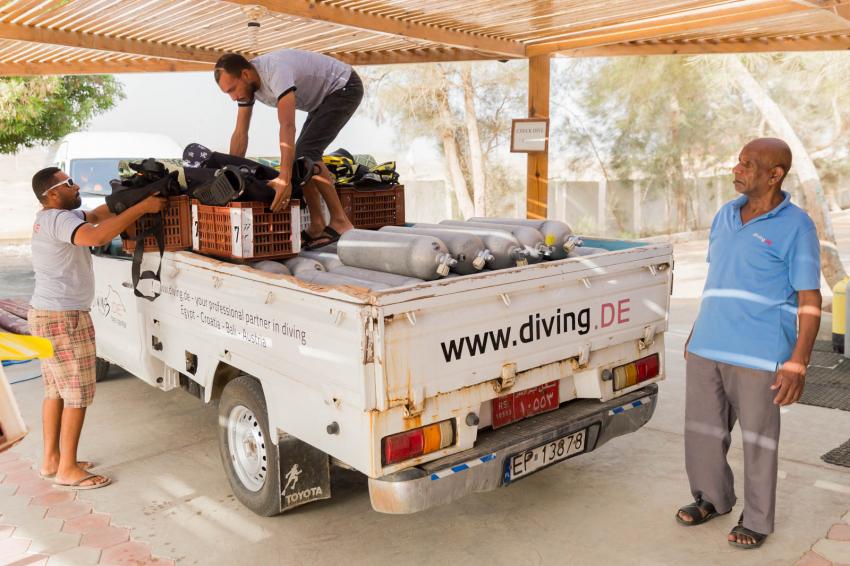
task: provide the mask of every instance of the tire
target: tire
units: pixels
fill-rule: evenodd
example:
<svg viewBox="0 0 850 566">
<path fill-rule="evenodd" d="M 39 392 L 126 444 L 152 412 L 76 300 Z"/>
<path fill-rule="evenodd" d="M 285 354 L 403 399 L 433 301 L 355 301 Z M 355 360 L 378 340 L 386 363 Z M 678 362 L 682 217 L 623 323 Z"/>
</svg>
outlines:
<svg viewBox="0 0 850 566">
<path fill-rule="evenodd" d="M 261 384 L 253 377 L 241 376 L 228 383 L 222 394 L 219 406 L 219 445 L 221 459 L 233 493 L 239 501 L 258 515 L 268 517 L 280 514 L 279 471 L 277 449 L 269 434 L 266 404 Z M 231 439 L 235 440 L 231 448 Z"/>
<path fill-rule="evenodd" d="M 110 362 L 102 358 L 98 357 L 96 359 L 96 364 L 95 368 L 96 372 L 96 382 L 100 382 L 106 379 L 109 372 L 111 366 Z"/>
</svg>

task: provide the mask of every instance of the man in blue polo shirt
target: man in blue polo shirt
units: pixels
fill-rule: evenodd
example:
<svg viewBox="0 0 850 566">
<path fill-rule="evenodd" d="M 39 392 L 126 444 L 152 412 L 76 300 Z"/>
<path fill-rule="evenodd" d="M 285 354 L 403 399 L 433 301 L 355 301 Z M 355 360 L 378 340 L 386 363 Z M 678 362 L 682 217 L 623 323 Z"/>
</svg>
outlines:
<svg viewBox="0 0 850 566">
<path fill-rule="evenodd" d="M 819 326 L 821 304 L 819 243 L 814 223 L 804 211 L 790 202 L 790 195 L 780 189 L 791 165 L 791 150 L 782 140 L 762 137 L 745 145 L 733 170 L 735 190 L 743 196 L 722 206 L 713 221 L 709 239 L 709 269 L 698 317 L 687 344 L 685 439 L 686 468 L 695 502 L 678 510 L 677 521 L 691 527 L 730 512 L 736 501 L 732 472 L 726 460 L 735 421 L 740 421 L 743 438 L 745 474 L 745 506 L 737 526 L 728 535 L 729 544 L 742 548 L 758 548 L 773 531 L 780 423 L 779 406 L 795 403 L 802 393 L 808 362 Z"/>
</svg>

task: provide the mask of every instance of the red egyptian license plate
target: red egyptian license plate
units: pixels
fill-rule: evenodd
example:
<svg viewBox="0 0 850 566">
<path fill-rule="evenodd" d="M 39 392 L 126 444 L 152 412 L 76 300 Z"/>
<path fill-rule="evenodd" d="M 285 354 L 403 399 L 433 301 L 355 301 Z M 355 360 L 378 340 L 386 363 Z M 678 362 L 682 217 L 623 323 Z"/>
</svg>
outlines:
<svg viewBox="0 0 850 566">
<path fill-rule="evenodd" d="M 559 381 L 553 381 L 537 387 L 503 396 L 492 400 L 492 427 L 495 429 L 529 417 L 557 409 L 559 405 Z"/>
</svg>

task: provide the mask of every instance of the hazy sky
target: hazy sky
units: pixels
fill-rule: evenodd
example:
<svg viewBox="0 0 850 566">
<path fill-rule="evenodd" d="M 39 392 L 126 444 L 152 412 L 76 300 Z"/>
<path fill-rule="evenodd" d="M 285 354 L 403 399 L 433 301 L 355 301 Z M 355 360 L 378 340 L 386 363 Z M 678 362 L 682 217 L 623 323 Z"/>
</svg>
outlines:
<svg viewBox="0 0 850 566">
<path fill-rule="evenodd" d="M 126 97 L 112 110 L 94 119 L 90 126 L 89 131 L 135 131 L 161 133 L 170 136 L 181 146 L 196 141 L 218 151 L 227 151 L 235 122 L 237 107 L 215 84 L 211 72 L 189 73 L 120 74 L 115 76 L 124 84 Z M 371 153 L 379 161 L 398 160 L 400 168 L 404 169 L 403 162 L 420 159 L 424 153 L 430 161 L 438 159 L 437 153 L 425 142 L 417 143 L 411 148 L 396 148 L 394 144 L 392 129 L 385 125 L 380 127 L 364 117 L 361 109 L 345 127 L 338 138 L 329 146 L 329 152 L 341 146 L 353 153 Z M 254 108 L 249 138 L 248 156 L 279 156 L 277 147 L 278 125 L 275 110 L 258 102 Z M 306 113 L 297 112 L 297 130 L 306 118 Z"/>
</svg>

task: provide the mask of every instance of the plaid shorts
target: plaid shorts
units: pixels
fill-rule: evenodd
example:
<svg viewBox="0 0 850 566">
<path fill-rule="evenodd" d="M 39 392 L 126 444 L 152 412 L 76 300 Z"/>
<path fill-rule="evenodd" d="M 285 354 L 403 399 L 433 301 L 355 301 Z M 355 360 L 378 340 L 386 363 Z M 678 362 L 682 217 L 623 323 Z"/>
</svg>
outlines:
<svg viewBox="0 0 850 566">
<path fill-rule="evenodd" d="M 41 361 L 42 375 L 45 388 L 45 399 L 64 399 L 64 406 L 70 408 L 86 408 L 92 403 L 95 391 L 96 375 L 96 353 L 94 328 L 89 313 L 85 311 L 48 311 L 31 309 L 28 314 L 29 327 L 32 335 L 49 339 L 53 344 L 54 356 Z"/>
</svg>

